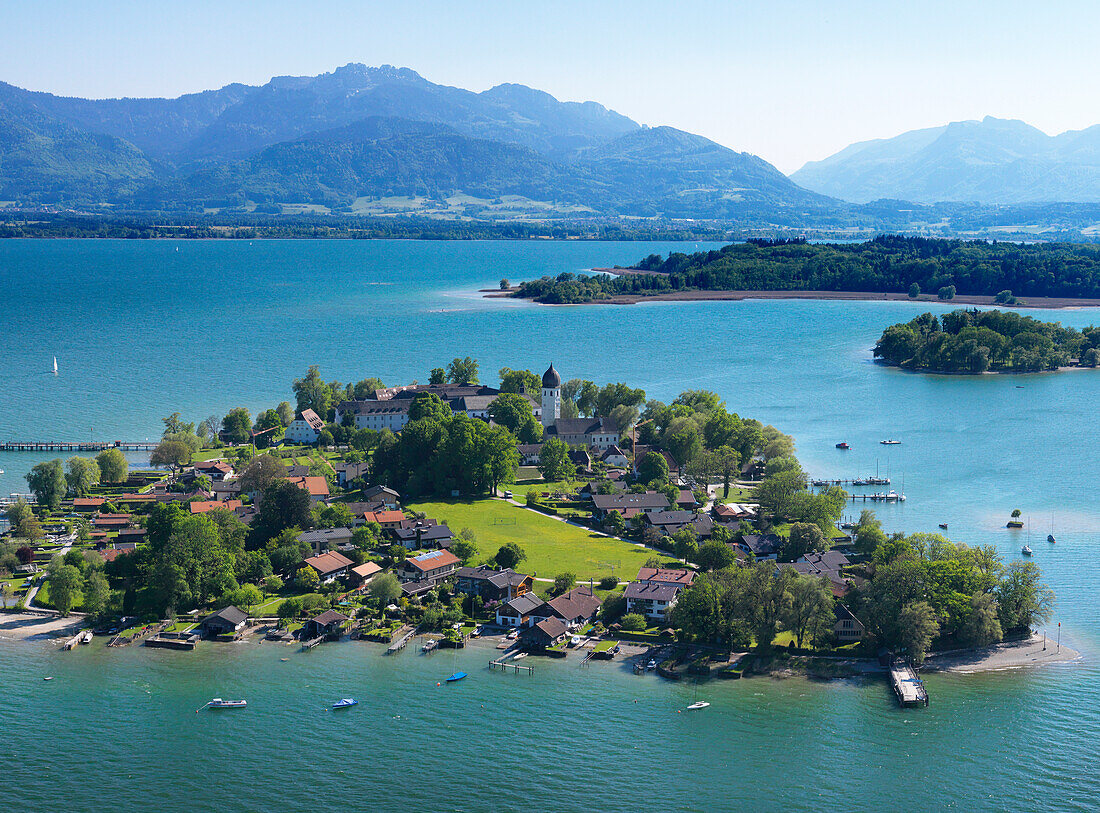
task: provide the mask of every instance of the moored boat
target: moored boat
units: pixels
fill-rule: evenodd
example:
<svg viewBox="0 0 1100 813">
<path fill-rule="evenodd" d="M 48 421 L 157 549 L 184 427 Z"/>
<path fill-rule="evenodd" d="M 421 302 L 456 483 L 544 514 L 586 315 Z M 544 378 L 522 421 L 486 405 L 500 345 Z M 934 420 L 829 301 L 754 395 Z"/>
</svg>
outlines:
<svg viewBox="0 0 1100 813">
<path fill-rule="evenodd" d="M 456 682 L 461 680 L 467 677 L 467 673 L 463 672 L 456 672 L 446 678 L 446 683 Z"/>
<path fill-rule="evenodd" d="M 343 698 L 333 703 L 332 708 L 334 710 L 349 708 L 358 704 L 357 700 L 353 698 Z"/>
<path fill-rule="evenodd" d="M 846 442 L 842 442 L 835 444 L 835 448 L 843 450 L 847 450 L 850 449 L 850 445 Z"/>
<path fill-rule="evenodd" d="M 1025 544 L 1021 551 L 1022 555 L 1027 556 L 1031 556 L 1033 552 L 1029 545 Z"/>
<path fill-rule="evenodd" d="M 948 524 L 946 523 L 939 523 L 939 528 L 946 530 L 948 529 Z"/>
<path fill-rule="evenodd" d="M 247 702 L 244 700 L 226 700 L 219 698 L 215 698 L 206 705 L 212 709 L 242 708 L 247 706 Z"/>
<path fill-rule="evenodd" d="M 1006 525 L 1007 528 L 1015 529 L 1019 529 L 1024 527 L 1024 522 L 1017 520 L 1010 520 Z"/>
<path fill-rule="evenodd" d="M 694 702 L 687 707 L 688 710 L 697 710 L 705 708 L 710 706 L 710 703 L 705 701 L 698 701 Z"/>
<path fill-rule="evenodd" d="M 883 445 L 900 445 L 901 441 L 890 439 L 886 439 L 879 442 Z"/>
</svg>

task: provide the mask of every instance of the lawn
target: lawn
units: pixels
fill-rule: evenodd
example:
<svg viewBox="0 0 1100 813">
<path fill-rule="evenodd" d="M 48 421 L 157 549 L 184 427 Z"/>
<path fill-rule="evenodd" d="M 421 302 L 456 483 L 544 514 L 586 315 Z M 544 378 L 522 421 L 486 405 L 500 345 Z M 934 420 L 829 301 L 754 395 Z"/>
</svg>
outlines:
<svg viewBox="0 0 1100 813">
<path fill-rule="evenodd" d="M 584 483 L 575 481 L 568 483 L 563 481 L 545 482 L 535 467 L 519 467 L 515 483 L 501 485 L 500 490 L 510 490 L 514 493 L 517 500 L 524 501 L 526 494 L 530 491 L 559 493 L 557 492 L 574 492 Z"/>
<path fill-rule="evenodd" d="M 411 510 L 424 512 L 428 516 L 448 523 L 454 533 L 467 527 L 475 534 L 478 551 L 477 560 L 490 558 L 505 542 L 516 542 L 528 554 L 520 569 L 544 578 L 552 578 L 559 572 L 573 572 L 581 579 L 613 575 L 625 580 L 631 579 L 653 552 L 626 542 L 597 535 L 586 530 L 500 500 L 482 499 L 423 502 L 406 506 Z"/>
<path fill-rule="evenodd" d="M 755 492 L 753 488 L 746 488 L 731 484 L 729 495 L 719 498 L 719 502 L 724 503 L 750 503 L 755 502 Z M 721 487 L 719 487 L 719 493 L 721 493 Z"/>
</svg>

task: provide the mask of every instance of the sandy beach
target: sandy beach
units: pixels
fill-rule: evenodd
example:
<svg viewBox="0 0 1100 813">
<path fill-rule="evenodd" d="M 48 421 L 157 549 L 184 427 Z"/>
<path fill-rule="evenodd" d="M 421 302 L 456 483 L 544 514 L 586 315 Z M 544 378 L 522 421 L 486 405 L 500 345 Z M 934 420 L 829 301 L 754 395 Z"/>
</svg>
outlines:
<svg viewBox="0 0 1100 813">
<path fill-rule="evenodd" d="M 66 635 L 74 635 L 84 622 L 84 617 L 78 615 L 60 618 L 55 615 L 44 615 L 28 613 L 2 613 L 0 617 L 0 641 L 9 640 L 45 640 L 64 637 Z"/>
<path fill-rule="evenodd" d="M 1074 662 L 1081 659 L 1081 653 L 1064 645 L 1058 646 L 1053 638 L 1048 638 L 1045 643 L 1042 635 L 1036 634 L 1028 639 L 1003 643 L 977 650 L 948 652 L 931 655 L 922 667 L 922 671 L 941 671 L 963 673 L 994 671 Z"/>
</svg>

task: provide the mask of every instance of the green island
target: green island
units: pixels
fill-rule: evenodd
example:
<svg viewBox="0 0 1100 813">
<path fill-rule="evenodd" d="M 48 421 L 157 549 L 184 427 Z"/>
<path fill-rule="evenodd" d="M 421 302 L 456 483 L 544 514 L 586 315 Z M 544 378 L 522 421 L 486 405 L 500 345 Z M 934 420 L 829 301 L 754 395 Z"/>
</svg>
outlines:
<svg viewBox="0 0 1100 813">
<path fill-rule="evenodd" d="M 146 470 L 131 470 L 119 448 L 36 464 L 26 477 L 34 502 L 17 501 L 5 511 L 10 528 L 0 540 L 0 596 L 8 610 L 52 609 L 62 616 L 83 612 L 82 626 L 110 637 L 110 642 L 191 650 L 204 638 L 222 642 L 251 635 L 311 647 L 326 641 L 364 639 L 401 647 L 415 634 L 429 637 L 425 646 L 465 646 L 479 634 L 498 636 L 523 653 L 608 659 L 624 651 L 668 677 L 790 672 L 836 677 L 885 650 L 918 665 L 935 650 L 981 647 L 1022 635 L 1050 616 L 1054 598 L 1032 562 L 1003 563 L 993 547 L 966 547 L 937 534 L 886 534 L 870 510 L 847 532 L 838 525 L 849 497 L 838 485 L 814 490 L 795 455 L 794 440 L 777 429 L 731 411 L 716 393 L 691 389 L 666 404 L 627 384 L 562 379 L 552 364 L 544 374 L 503 368 L 495 388 L 479 383 L 479 362 L 467 356 L 430 372 L 429 383 L 392 386 L 372 377 L 354 384 L 325 381 L 315 366 L 292 384 L 293 398 L 253 416 L 243 407 L 193 423 L 171 413 Z"/>
<path fill-rule="evenodd" d="M 987 372 L 1039 372 L 1074 366 L 1095 368 L 1100 360 L 1100 328 L 1090 326 L 1081 331 L 1009 312 L 965 309 L 937 316 L 925 313 L 909 321 L 886 328 L 874 349 L 874 356 L 886 363 L 913 370 L 979 374 Z"/>
<path fill-rule="evenodd" d="M 752 239 L 711 251 L 648 256 L 629 269 L 614 269 L 612 274 L 577 275 L 568 273 L 521 283 L 512 295 L 548 304 L 563 304 L 611 301 L 629 302 L 638 298 L 679 296 L 687 292 L 783 291 L 855 292 L 904 295 L 916 299 L 929 294 L 946 301 L 959 296 L 995 297 L 1007 304 L 1015 304 L 1017 296 L 1056 298 L 1100 298 L 1100 247 L 1087 244 L 1059 243 L 1026 244 L 881 235 L 863 243 L 810 243 L 803 239 L 778 240 Z"/>
</svg>

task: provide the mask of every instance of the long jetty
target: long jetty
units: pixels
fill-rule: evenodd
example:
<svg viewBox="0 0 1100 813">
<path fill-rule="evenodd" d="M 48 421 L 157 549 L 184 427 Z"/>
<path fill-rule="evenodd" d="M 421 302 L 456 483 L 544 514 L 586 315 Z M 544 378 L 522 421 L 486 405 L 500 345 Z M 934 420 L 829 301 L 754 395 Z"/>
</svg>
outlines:
<svg viewBox="0 0 1100 813">
<path fill-rule="evenodd" d="M 123 451 L 151 451 L 157 447 L 157 442 L 143 441 L 134 442 L 126 441 L 0 441 L 0 451 L 59 452 L 75 452 L 102 451 L 113 448 Z"/>
</svg>

